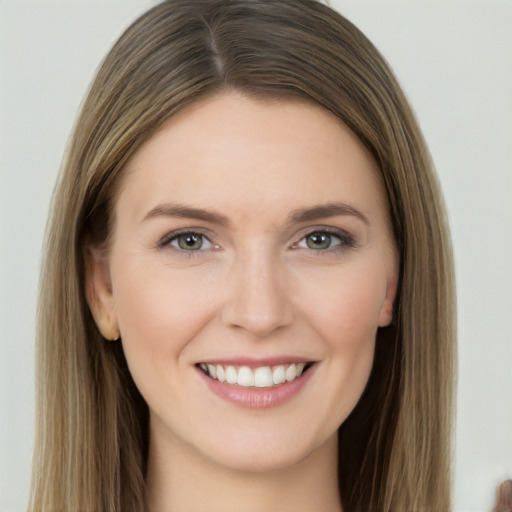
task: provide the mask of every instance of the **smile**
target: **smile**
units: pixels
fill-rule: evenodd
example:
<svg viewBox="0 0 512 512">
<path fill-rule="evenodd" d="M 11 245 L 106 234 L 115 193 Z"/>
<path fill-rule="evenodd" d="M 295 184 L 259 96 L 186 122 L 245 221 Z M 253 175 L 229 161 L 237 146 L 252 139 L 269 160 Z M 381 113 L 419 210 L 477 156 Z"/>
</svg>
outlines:
<svg viewBox="0 0 512 512">
<path fill-rule="evenodd" d="M 273 366 L 262 366 L 254 368 L 247 366 L 242 366 L 224 365 L 208 363 L 199 363 L 199 368 L 210 378 L 220 382 L 244 387 L 267 388 L 271 388 L 288 382 L 292 382 L 303 374 L 312 364 L 301 362 L 299 363 L 282 364 Z"/>
</svg>

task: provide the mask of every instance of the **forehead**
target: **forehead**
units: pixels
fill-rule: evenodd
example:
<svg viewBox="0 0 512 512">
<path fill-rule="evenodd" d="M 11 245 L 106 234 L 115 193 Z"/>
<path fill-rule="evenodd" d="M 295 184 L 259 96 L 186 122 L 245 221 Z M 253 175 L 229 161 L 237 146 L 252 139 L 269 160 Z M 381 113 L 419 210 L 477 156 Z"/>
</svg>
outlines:
<svg viewBox="0 0 512 512">
<path fill-rule="evenodd" d="M 337 118 L 321 108 L 307 102 L 285 101 L 259 101 L 232 91 L 209 98 L 171 119 L 147 142 L 137 152 L 127 164 L 126 175 L 118 201 L 129 206 L 132 214 L 140 216 L 156 203 L 173 201 L 201 207 L 232 209 L 240 214 L 271 208 L 275 212 L 321 202 L 355 201 L 359 208 L 378 204 L 385 209 L 386 202 L 378 168 L 370 154 L 353 133 Z"/>
</svg>

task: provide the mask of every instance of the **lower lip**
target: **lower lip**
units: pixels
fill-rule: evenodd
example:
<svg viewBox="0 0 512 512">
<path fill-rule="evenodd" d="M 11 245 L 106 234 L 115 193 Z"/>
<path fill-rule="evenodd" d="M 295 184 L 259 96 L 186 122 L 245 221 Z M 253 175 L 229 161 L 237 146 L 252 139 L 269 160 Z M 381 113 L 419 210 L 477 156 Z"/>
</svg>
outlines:
<svg viewBox="0 0 512 512">
<path fill-rule="evenodd" d="M 239 406 L 251 409 L 265 409 L 279 406 L 296 396 L 307 383 L 311 377 L 316 365 L 315 364 L 299 377 L 292 381 L 277 385 L 273 387 L 265 388 L 244 387 L 234 384 L 222 383 L 207 376 L 202 370 L 198 369 L 197 370 L 211 391 L 218 396 Z"/>
</svg>

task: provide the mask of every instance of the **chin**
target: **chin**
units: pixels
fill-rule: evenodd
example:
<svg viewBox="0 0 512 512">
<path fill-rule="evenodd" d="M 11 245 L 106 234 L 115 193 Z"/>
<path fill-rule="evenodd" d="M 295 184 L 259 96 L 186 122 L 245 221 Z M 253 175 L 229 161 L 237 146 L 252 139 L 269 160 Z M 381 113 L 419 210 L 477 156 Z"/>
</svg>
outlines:
<svg viewBox="0 0 512 512">
<path fill-rule="evenodd" d="M 246 450 L 242 452 L 234 452 L 218 454 L 216 453 L 210 455 L 212 461 L 228 470 L 235 472 L 262 474 L 287 469 L 298 464 L 309 456 L 313 450 L 308 451 L 292 449 L 285 451 L 278 452 L 268 449 L 264 450 L 258 449 L 256 450 Z"/>
<path fill-rule="evenodd" d="M 304 432 L 298 424 L 293 430 L 280 431 L 269 428 L 262 432 L 253 432 L 247 431 L 241 435 L 230 435 L 228 439 L 213 441 L 209 447 L 204 447 L 203 452 L 211 462 L 232 471 L 250 473 L 266 473 L 285 469 L 300 465 L 302 461 L 312 458 L 326 450 L 331 452 L 335 458 L 337 451 L 337 429 L 332 433 Z"/>
</svg>

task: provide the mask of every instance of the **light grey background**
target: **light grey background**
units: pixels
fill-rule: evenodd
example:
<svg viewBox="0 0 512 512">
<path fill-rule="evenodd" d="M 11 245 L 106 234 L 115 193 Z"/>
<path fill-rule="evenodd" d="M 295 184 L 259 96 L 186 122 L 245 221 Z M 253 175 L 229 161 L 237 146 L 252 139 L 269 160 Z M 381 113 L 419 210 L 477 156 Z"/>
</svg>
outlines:
<svg viewBox="0 0 512 512">
<path fill-rule="evenodd" d="M 455 510 L 462 512 L 490 510 L 499 480 L 512 477 L 512 217 L 510 204 L 512 192 L 512 0 L 458 1 L 333 0 L 330 4 L 340 10 L 369 36 L 390 62 L 412 102 L 432 152 L 443 186 L 450 213 L 456 257 L 459 294 L 459 378 L 456 441 Z M 157 2 L 146 0 L 0 0 L 0 409 L 0 511 L 19 511 L 25 508 L 29 484 L 33 429 L 33 346 L 39 258 L 48 205 L 66 142 L 84 93 L 99 62 L 120 33 L 138 14 Z"/>
</svg>

